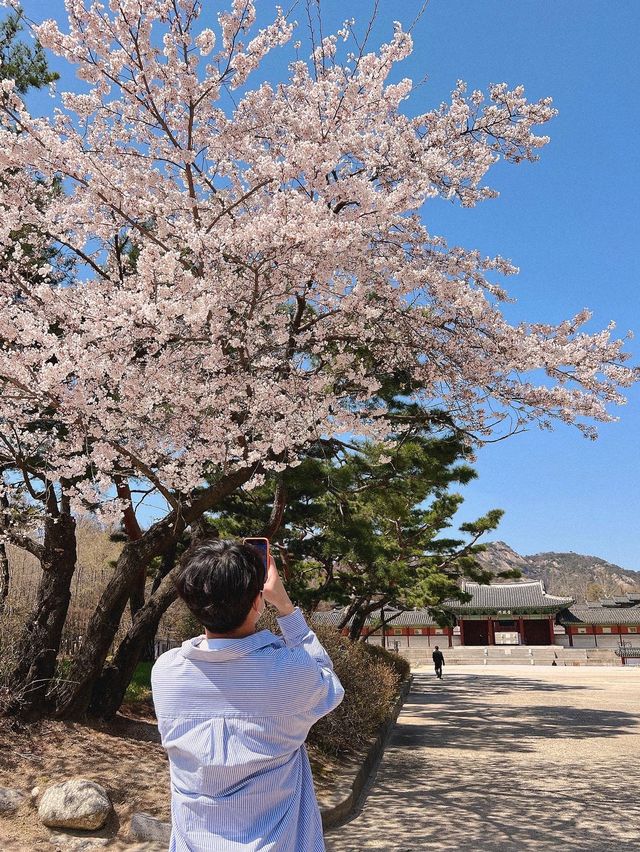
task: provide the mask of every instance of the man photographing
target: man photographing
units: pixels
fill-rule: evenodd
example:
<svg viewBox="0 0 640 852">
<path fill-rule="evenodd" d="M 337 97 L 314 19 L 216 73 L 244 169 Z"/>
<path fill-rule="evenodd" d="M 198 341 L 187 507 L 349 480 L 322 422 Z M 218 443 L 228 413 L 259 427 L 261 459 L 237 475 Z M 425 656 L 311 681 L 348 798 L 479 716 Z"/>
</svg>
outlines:
<svg viewBox="0 0 640 852">
<path fill-rule="evenodd" d="M 176 579 L 177 592 L 205 628 L 205 633 L 160 656 L 152 669 L 152 688 L 160 735 L 170 761 L 172 819 L 171 852 L 322 852 L 324 845 L 322 827 L 304 742 L 312 724 L 339 705 L 345 694 L 326 652 L 286 592 L 273 559 L 269 560 L 267 579 L 259 553 L 251 546 L 231 541 L 211 540 L 196 546 L 185 559 Z M 276 607 L 282 638 L 267 630 L 256 632 L 256 624 L 267 602 Z"/>
</svg>

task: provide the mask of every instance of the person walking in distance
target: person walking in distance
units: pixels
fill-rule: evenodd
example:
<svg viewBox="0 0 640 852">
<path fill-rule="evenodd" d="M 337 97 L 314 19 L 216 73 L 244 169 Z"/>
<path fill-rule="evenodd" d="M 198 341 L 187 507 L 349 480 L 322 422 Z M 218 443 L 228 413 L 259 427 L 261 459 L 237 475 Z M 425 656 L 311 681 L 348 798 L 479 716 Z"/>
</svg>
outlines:
<svg viewBox="0 0 640 852">
<path fill-rule="evenodd" d="M 440 679 L 442 679 L 442 668 L 444 665 L 444 657 L 438 646 L 435 646 L 432 656 L 435 668 L 436 676 Z"/>
</svg>

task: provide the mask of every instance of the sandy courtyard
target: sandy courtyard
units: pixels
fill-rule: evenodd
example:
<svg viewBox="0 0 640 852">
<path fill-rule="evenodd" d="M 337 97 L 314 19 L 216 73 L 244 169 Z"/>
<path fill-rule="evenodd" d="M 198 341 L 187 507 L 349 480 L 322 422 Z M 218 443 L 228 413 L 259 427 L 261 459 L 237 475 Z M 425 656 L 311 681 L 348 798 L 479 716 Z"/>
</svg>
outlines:
<svg viewBox="0 0 640 852">
<path fill-rule="evenodd" d="M 539 852 L 569 848 L 578 852 L 616 852 L 640 848 L 640 668 L 494 666 L 445 668 L 445 680 L 437 682 L 430 669 L 416 669 L 414 686 L 364 806 L 351 822 L 327 835 L 327 852 L 358 852 L 369 849 L 402 852 L 432 850 L 458 852 Z"/>
</svg>

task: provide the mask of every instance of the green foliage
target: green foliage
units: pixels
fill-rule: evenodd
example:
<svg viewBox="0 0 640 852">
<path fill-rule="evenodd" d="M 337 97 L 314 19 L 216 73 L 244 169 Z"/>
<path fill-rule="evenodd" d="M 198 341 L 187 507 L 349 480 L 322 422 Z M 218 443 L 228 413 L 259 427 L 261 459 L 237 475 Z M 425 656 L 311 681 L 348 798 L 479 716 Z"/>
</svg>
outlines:
<svg viewBox="0 0 640 852">
<path fill-rule="evenodd" d="M 49 71 L 45 55 L 41 45 L 37 41 L 31 47 L 22 41 L 17 41 L 17 36 L 23 29 L 21 22 L 22 12 L 12 12 L 4 21 L 0 22 L 0 79 L 11 79 L 15 81 L 17 91 L 23 95 L 31 88 L 40 88 L 53 82 L 60 78 L 57 73 Z"/>
<path fill-rule="evenodd" d="M 450 487 L 470 482 L 477 474 L 467 462 L 470 453 L 464 441 L 440 423 L 433 427 L 421 422 L 414 428 L 394 435 L 384 444 L 363 443 L 349 446 L 334 440 L 319 443 L 299 465 L 251 492 L 238 491 L 225 502 L 214 521 L 222 536 L 237 537 L 263 534 L 273 513 L 276 485 L 286 498 L 283 522 L 271 541 L 281 557 L 288 589 L 294 601 L 311 610 L 322 601 L 349 607 L 352 615 L 358 614 L 361 622 L 351 635 L 358 636 L 367 613 L 387 602 L 399 607 L 430 606 L 443 622 L 447 617 L 436 609 L 446 597 L 460 597 L 459 578 L 464 577 L 487 583 L 492 575 L 481 567 L 475 556 L 483 549 L 477 539 L 497 526 L 503 512 L 494 509 L 477 520 L 462 525 L 458 536 L 444 535 L 463 499 Z M 392 402 L 400 418 L 412 417 L 412 407 L 397 401 Z"/>
<path fill-rule="evenodd" d="M 151 671 L 153 664 L 152 662 L 140 662 L 137 666 L 125 694 L 124 703 L 135 703 L 151 700 Z"/>
</svg>

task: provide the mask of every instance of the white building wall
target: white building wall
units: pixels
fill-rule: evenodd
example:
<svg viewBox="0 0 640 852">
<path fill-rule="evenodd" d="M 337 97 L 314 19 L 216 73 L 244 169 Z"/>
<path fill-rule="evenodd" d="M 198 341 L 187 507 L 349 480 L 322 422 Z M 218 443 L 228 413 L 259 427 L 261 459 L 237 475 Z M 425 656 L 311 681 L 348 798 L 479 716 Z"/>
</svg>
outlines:
<svg viewBox="0 0 640 852">
<path fill-rule="evenodd" d="M 589 634 L 574 634 L 573 637 L 573 648 L 596 648 L 594 635 Z"/>
<path fill-rule="evenodd" d="M 411 635 L 408 637 L 409 641 L 409 647 L 412 649 L 426 649 L 430 647 L 430 638 L 432 642 L 435 637 L 430 637 L 427 635 Z"/>
<path fill-rule="evenodd" d="M 617 633 L 615 634 L 598 634 L 596 638 L 597 638 L 597 644 L 599 648 L 616 648 L 620 646 L 620 638 L 625 639 L 625 636 L 620 637 Z"/>
</svg>

